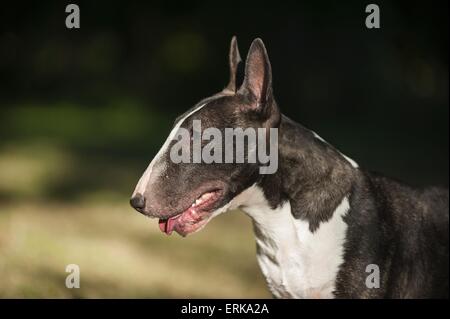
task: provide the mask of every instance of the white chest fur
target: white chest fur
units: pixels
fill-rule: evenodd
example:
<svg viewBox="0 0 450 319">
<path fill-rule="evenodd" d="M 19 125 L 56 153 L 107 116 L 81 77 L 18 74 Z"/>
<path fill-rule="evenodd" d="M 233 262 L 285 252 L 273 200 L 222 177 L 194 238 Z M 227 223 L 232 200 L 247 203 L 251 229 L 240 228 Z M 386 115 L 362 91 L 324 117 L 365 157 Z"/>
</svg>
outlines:
<svg viewBox="0 0 450 319">
<path fill-rule="evenodd" d="M 322 224 L 313 234 L 310 230 L 307 222 L 295 219 L 291 213 L 290 202 L 285 203 L 282 207 L 274 210 L 269 207 L 261 191 L 258 187 L 253 186 L 238 196 L 237 200 L 241 203 L 240 208 L 252 218 L 256 237 L 258 262 L 273 295 L 278 298 L 333 298 L 336 276 L 343 261 L 343 247 L 347 226 L 342 218 L 349 210 L 348 198 L 344 197 L 342 201 L 335 210 L 332 218 Z"/>
</svg>

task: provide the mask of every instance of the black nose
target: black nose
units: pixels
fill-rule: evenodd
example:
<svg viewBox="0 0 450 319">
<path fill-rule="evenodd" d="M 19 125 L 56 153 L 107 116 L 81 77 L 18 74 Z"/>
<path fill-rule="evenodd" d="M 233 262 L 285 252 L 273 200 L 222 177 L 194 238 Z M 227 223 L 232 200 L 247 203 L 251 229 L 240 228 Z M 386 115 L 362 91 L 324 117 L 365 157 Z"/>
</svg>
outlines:
<svg viewBox="0 0 450 319">
<path fill-rule="evenodd" d="M 133 208 L 138 209 L 136 210 L 143 209 L 145 206 L 145 197 L 143 196 L 139 193 L 138 192 L 135 196 L 130 199 L 130 203 Z"/>
</svg>

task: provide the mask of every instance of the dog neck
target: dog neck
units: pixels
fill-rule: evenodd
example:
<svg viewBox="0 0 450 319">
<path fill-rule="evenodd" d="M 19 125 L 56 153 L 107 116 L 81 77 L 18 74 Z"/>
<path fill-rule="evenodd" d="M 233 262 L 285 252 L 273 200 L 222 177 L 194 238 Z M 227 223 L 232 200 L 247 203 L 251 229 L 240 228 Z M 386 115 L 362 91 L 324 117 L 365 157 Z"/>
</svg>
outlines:
<svg viewBox="0 0 450 319">
<path fill-rule="evenodd" d="M 343 261 L 343 247 L 347 226 L 342 218 L 349 210 L 349 194 L 357 165 L 327 143 L 316 134 L 284 117 L 280 126 L 279 153 L 280 163 L 278 172 L 273 175 L 268 175 L 239 195 L 235 200 L 239 207 L 252 218 L 257 246 L 258 261 L 270 289 L 275 297 L 284 298 L 332 298 L 335 282 L 339 267 Z"/>
<path fill-rule="evenodd" d="M 279 128 L 279 167 L 277 173 L 270 175 L 263 175 L 258 183 L 262 190 L 271 208 L 280 207 L 283 202 L 289 201 L 294 218 L 308 222 L 311 231 L 316 230 L 320 224 L 330 219 L 343 198 L 351 192 L 352 186 L 359 175 L 358 165 L 352 160 L 345 156 L 315 133 L 294 122 L 285 116 L 282 116 Z"/>
</svg>

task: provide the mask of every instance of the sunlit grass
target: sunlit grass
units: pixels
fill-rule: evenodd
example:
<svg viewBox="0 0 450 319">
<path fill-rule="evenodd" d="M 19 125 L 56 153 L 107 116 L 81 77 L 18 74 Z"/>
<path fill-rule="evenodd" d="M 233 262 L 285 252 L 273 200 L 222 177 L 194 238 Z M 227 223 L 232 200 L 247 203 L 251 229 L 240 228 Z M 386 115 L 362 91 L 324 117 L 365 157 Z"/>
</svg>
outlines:
<svg viewBox="0 0 450 319">
<path fill-rule="evenodd" d="M 155 220 L 150 220 L 134 212 L 126 204 L 88 203 L 74 205 L 62 204 L 27 204 L 0 205 L 0 272 L 2 279 L 0 297 L 269 297 L 256 264 L 254 243 L 249 222 L 240 212 L 233 212 L 226 216 L 220 216 L 201 232 L 185 238 L 174 235 L 167 237 L 160 233 Z M 78 264 L 81 270 L 81 289 L 67 289 L 65 285 L 65 267 L 69 264 Z"/>
<path fill-rule="evenodd" d="M 70 170 L 71 160 L 65 153 L 52 146 L 41 143 L 35 144 L 8 145 L 4 145 L 0 151 L 0 194 L 13 196 L 16 195 L 26 197 L 34 197 L 43 196 L 49 183 L 62 177 L 64 173 Z"/>
</svg>

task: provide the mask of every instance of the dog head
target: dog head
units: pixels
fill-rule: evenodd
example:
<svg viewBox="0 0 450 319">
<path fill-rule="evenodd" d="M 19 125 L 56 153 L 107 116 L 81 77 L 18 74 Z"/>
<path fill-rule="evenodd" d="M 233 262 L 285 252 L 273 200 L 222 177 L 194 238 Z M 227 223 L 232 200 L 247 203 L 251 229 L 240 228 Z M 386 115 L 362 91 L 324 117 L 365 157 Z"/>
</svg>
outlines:
<svg viewBox="0 0 450 319">
<path fill-rule="evenodd" d="M 229 54 L 230 78 L 228 85 L 221 92 L 202 100 L 184 114 L 177 118 L 169 136 L 140 179 L 130 201 L 131 205 L 140 212 L 151 217 L 159 218 L 159 226 L 162 231 L 169 234 L 174 230 L 182 236 L 195 232 L 204 226 L 210 219 L 226 209 L 231 201 L 244 190 L 257 182 L 261 178 L 260 169 L 262 164 L 260 160 L 251 161 L 251 156 L 260 151 L 259 141 L 270 139 L 272 134 L 270 129 L 278 127 L 280 120 L 280 113 L 273 97 L 271 67 L 264 43 L 259 39 L 254 40 L 249 50 L 245 66 L 245 74 L 242 85 L 237 89 L 236 77 L 238 65 L 241 61 L 236 39 L 233 37 Z M 229 128 L 241 128 L 245 136 L 246 152 L 240 156 L 227 146 L 238 147 L 237 139 L 226 140 L 227 132 Z M 215 159 L 223 159 L 216 161 L 204 158 L 210 156 L 213 150 Z M 183 161 L 178 160 L 180 152 L 184 154 Z M 250 141 L 253 136 L 257 138 Z"/>
</svg>

